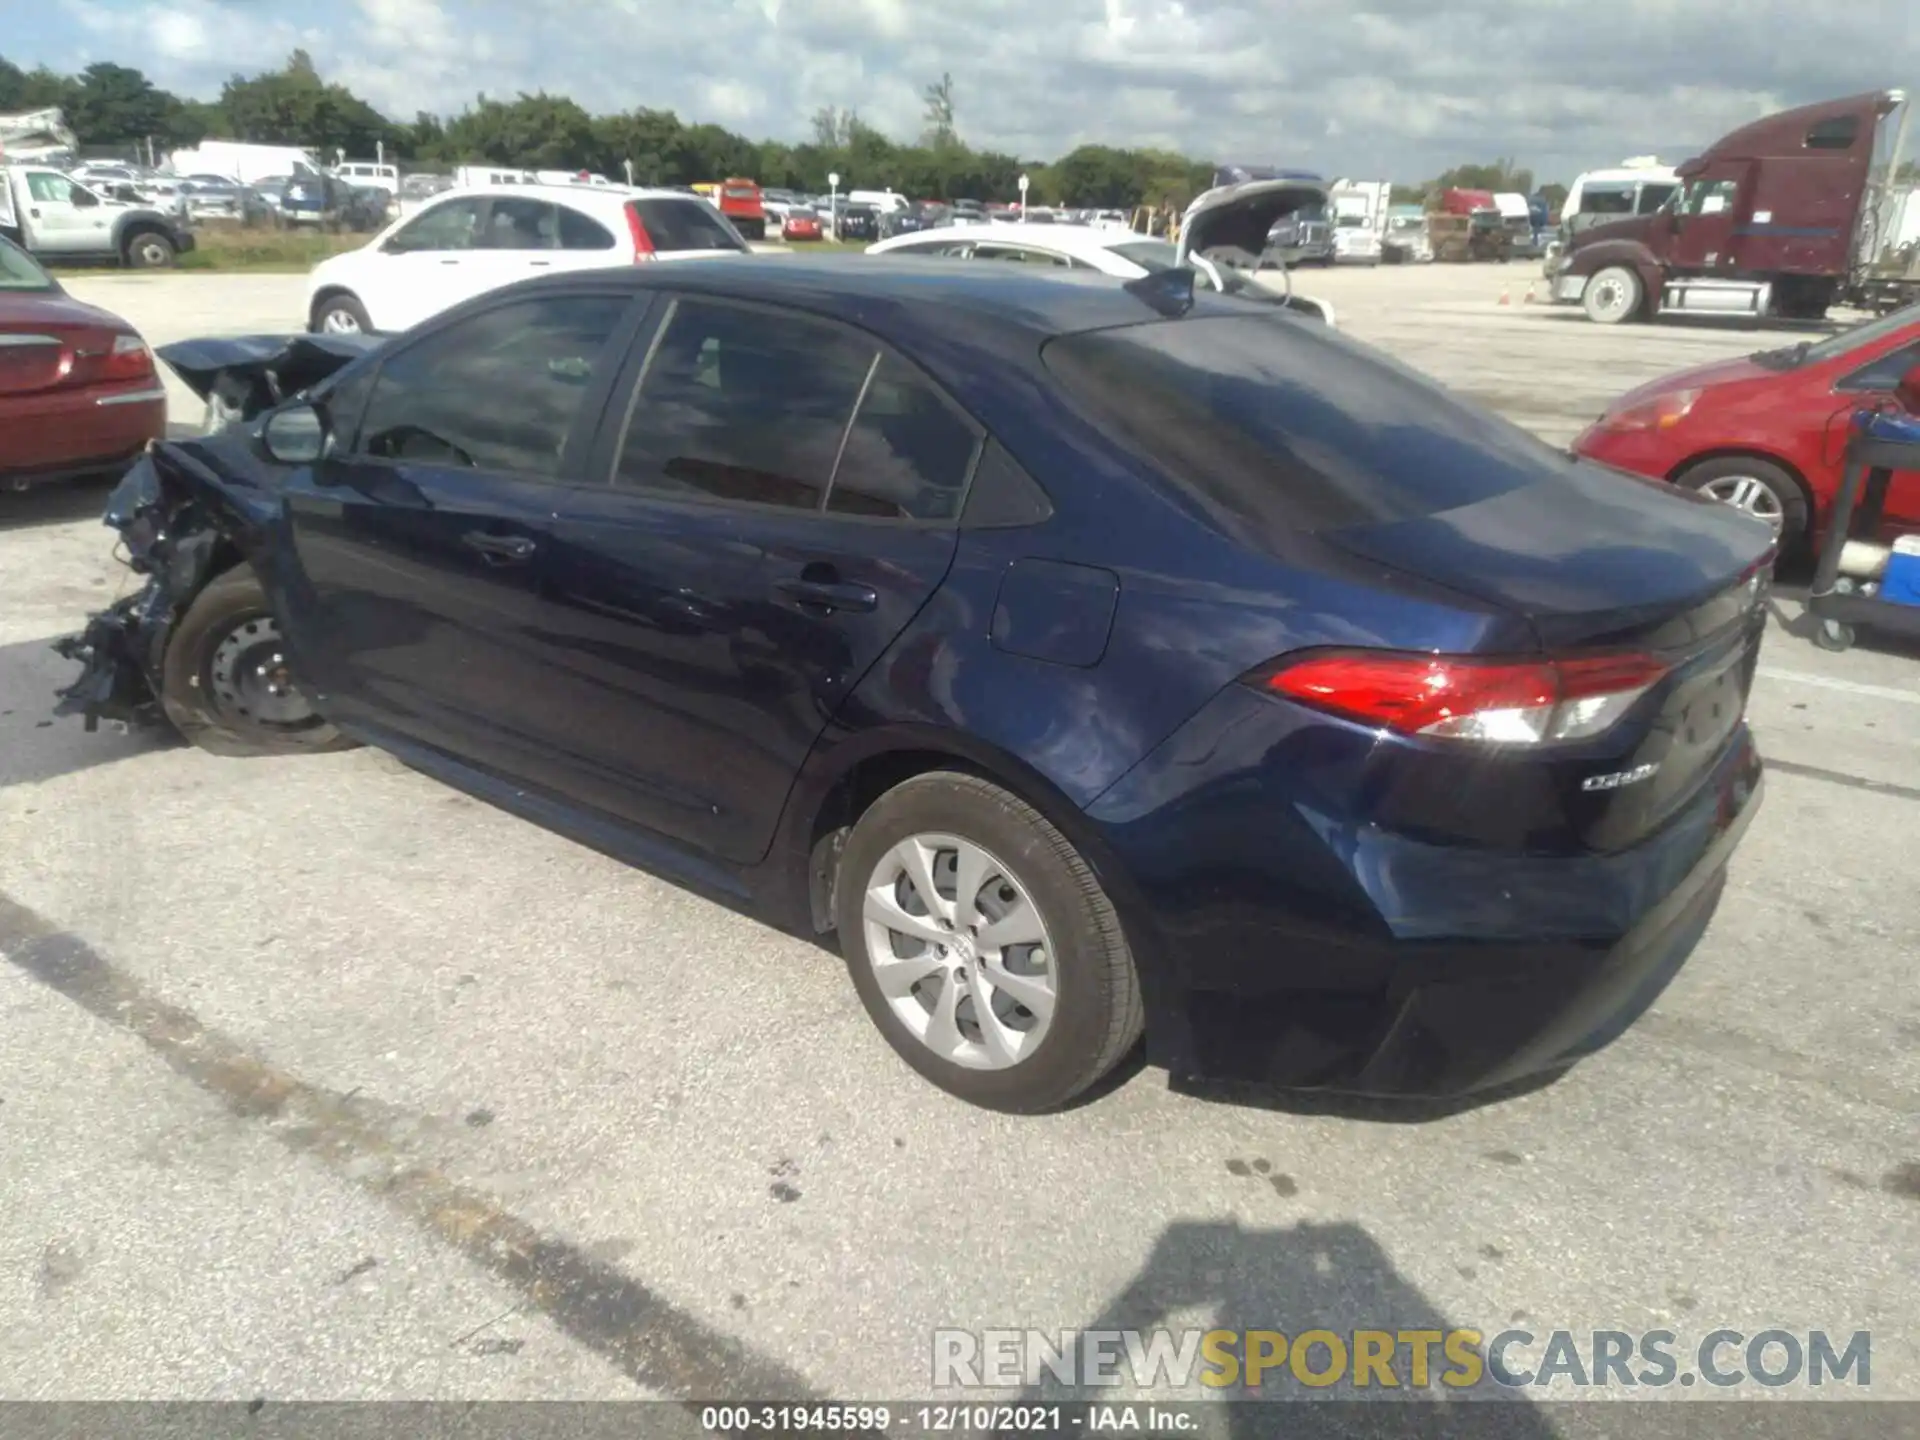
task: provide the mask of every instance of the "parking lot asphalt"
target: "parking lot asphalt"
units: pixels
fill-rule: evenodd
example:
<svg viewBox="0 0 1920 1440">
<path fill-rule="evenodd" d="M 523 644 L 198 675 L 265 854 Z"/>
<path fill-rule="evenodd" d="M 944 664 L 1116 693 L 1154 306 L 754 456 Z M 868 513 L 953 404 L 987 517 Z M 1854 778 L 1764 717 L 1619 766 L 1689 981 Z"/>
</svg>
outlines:
<svg viewBox="0 0 1920 1440">
<path fill-rule="evenodd" d="M 133 581 L 111 558 L 96 489 L 0 496 L 0 1203 L 0 1398 L 536 1398 L 926 1395 L 934 1329 L 1209 1324 L 1246 1328 L 1674 1329 L 1872 1331 L 1872 1396 L 1920 1399 L 1920 903 L 1904 862 L 1920 831 L 1920 658 L 1873 645 L 1831 656 L 1808 641 L 1790 585 L 1778 601 L 1750 713 L 1772 775 L 1713 927 L 1678 981 L 1628 1036 L 1550 1088 L 1436 1118 L 1330 1112 L 1283 1097 L 1183 1098 L 1148 1069 L 1068 1114 L 1026 1119 L 975 1112 L 918 1081 L 873 1031 L 836 958 L 439 786 L 374 752 L 244 762 L 51 718 L 53 691 L 72 671 L 47 645 Z M 1523 298 L 1538 270 L 1517 264 L 1300 274 L 1298 288 L 1334 301 L 1343 327 L 1561 443 L 1624 387 L 1679 366 L 1781 342 L 1726 323 L 1607 328 Z M 295 327 L 300 277 L 100 275 L 70 288 L 131 318 L 152 342 Z M 200 418 L 182 389 L 174 419 Z"/>
</svg>

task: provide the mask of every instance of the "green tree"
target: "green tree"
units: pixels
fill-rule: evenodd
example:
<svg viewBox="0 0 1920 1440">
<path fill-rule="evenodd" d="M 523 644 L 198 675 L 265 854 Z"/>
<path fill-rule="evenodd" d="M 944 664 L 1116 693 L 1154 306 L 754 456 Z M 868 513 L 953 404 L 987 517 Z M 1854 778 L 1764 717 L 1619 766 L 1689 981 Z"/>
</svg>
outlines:
<svg viewBox="0 0 1920 1440">
<path fill-rule="evenodd" d="M 923 144 L 935 150 L 951 149 L 957 142 L 954 83 L 950 73 L 943 72 L 940 80 L 925 87 L 923 94 L 926 129 L 923 136 Z"/>
<path fill-rule="evenodd" d="M 156 88 L 141 71 L 109 62 L 95 62 L 83 71 L 66 106 L 67 120 L 85 145 L 120 145 L 167 136 L 170 113 L 178 109 L 179 101 Z"/>
<path fill-rule="evenodd" d="M 42 65 L 31 71 L 25 71 L 0 57 L 0 112 L 26 111 L 50 107 L 68 108 L 72 104 L 77 82 L 70 77 L 57 74 Z"/>
<path fill-rule="evenodd" d="M 226 82 L 218 107 L 235 139 L 311 148 L 319 158 L 330 160 L 336 150 L 354 158 L 371 155 L 377 146 L 404 134 L 370 105 L 341 86 L 324 83 L 305 50 L 295 50 L 283 70 L 245 79 L 237 75 Z"/>
<path fill-rule="evenodd" d="M 537 91 L 504 103 L 481 96 L 474 107 L 446 123 L 443 145 L 447 159 L 454 161 L 483 160 L 502 165 L 538 169 L 573 169 L 602 157 L 592 117 L 574 100 Z"/>
</svg>

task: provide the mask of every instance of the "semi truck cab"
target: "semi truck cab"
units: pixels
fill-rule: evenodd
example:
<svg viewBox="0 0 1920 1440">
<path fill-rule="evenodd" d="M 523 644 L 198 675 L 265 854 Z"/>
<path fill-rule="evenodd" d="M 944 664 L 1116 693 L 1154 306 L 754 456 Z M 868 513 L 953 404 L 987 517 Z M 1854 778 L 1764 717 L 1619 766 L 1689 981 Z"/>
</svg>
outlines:
<svg viewBox="0 0 1920 1440">
<path fill-rule="evenodd" d="M 1554 301 L 1582 304 L 1589 317 L 1603 324 L 1643 318 L 1664 310 L 1818 319 L 1856 281 L 1861 265 L 1862 216 L 1871 208 L 1876 149 L 1889 116 L 1906 102 L 1904 91 L 1878 91 L 1782 112 L 1739 129 L 1675 170 L 1681 186 L 1656 212 L 1592 226 L 1570 235 L 1554 267 Z"/>
</svg>

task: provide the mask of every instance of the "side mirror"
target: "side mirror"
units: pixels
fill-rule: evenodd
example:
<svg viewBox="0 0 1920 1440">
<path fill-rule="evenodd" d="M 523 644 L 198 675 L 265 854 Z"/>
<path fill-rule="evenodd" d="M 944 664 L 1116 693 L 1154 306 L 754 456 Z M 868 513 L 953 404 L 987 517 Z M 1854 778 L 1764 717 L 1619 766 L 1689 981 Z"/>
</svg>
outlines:
<svg viewBox="0 0 1920 1440">
<path fill-rule="evenodd" d="M 74 187 L 70 192 L 70 203 L 77 208 L 85 208 L 94 207 L 100 204 L 99 198 L 90 190 L 78 187 Z"/>
<path fill-rule="evenodd" d="M 274 412 L 267 418 L 261 432 L 262 443 L 269 457 L 277 463 L 293 466 L 313 464 L 324 455 L 327 437 L 326 424 L 319 410 L 311 404 L 300 403 Z"/>
</svg>

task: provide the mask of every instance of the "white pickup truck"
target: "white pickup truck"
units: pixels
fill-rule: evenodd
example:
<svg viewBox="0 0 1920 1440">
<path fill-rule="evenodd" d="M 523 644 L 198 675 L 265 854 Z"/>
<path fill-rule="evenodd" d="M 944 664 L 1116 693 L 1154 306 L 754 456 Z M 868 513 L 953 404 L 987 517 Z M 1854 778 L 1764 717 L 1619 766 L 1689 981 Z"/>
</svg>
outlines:
<svg viewBox="0 0 1920 1440">
<path fill-rule="evenodd" d="M 55 168 L 32 164 L 0 164 L 0 232 L 46 263 L 73 260 L 114 261 L 137 269 L 170 267 L 178 255 L 195 247 L 193 234 L 176 216 L 148 206 L 111 199 Z"/>
</svg>

